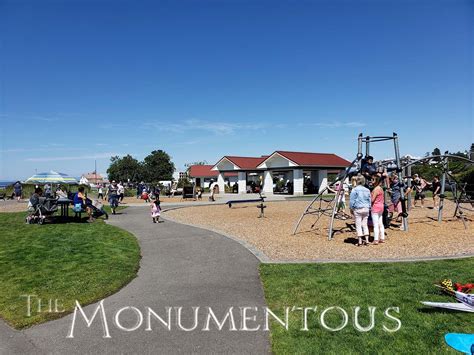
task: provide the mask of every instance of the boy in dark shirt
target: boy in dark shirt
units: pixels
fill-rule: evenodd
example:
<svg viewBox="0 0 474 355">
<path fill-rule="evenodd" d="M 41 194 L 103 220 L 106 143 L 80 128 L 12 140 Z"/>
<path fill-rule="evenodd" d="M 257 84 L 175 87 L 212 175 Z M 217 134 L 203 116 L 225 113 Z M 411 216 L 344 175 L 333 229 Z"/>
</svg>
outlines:
<svg viewBox="0 0 474 355">
<path fill-rule="evenodd" d="M 373 163 L 373 157 L 371 156 L 367 156 L 365 164 L 363 165 L 361 169 L 361 173 L 366 179 L 366 181 L 370 181 L 373 175 L 374 176 L 376 173 L 376 168 L 374 164 Z"/>
</svg>

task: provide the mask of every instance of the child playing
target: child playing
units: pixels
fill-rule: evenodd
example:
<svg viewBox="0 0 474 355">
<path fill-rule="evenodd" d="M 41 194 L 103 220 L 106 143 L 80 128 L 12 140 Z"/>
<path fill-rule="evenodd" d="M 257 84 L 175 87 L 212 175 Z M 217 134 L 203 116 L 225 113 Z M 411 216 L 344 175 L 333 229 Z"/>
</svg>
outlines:
<svg viewBox="0 0 474 355">
<path fill-rule="evenodd" d="M 346 207 L 345 200 L 345 194 L 346 192 L 344 187 L 342 183 L 342 186 L 340 181 L 339 183 L 339 181 L 334 184 L 334 188 L 328 187 L 330 186 L 327 187 L 330 192 L 337 194 L 336 207 L 337 205 L 337 212 L 338 214 L 341 210 L 343 213 Z M 346 219 L 345 216 L 342 216 L 341 219 Z M 341 189 L 344 190 L 340 192 Z"/>
<path fill-rule="evenodd" d="M 143 199 L 145 203 L 151 202 L 150 201 L 149 194 L 147 190 L 145 189 L 144 188 L 141 195 L 141 199 Z"/>
<path fill-rule="evenodd" d="M 424 208 L 425 190 L 427 188 L 428 184 L 425 179 L 424 179 L 417 174 L 414 174 L 412 183 L 412 187 L 415 191 L 415 199 L 413 207 L 417 207 L 417 201 L 420 200 L 421 202 L 421 207 Z"/>
<path fill-rule="evenodd" d="M 389 207 L 389 212 L 393 214 L 393 213 L 398 212 L 396 219 L 397 220 L 401 217 L 403 209 L 402 208 L 402 203 L 401 198 L 402 200 L 401 189 L 403 187 L 405 187 L 404 183 L 399 181 L 397 174 L 393 174 L 390 179 L 390 186 L 391 200 L 392 204 Z"/>
<path fill-rule="evenodd" d="M 154 224 L 155 223 L 159 223 L 160 211 L 161 213 L 160 201 L 157 199 L 152 203 L 151 208 L 151 216 Z"/>
<path fill-rule="evenodd" d="M 199 188 L 198 187 L 196 194 L 196 196 L 197 200 L 201 201 L 202 199 L 202 190 Z"/>
</svg>

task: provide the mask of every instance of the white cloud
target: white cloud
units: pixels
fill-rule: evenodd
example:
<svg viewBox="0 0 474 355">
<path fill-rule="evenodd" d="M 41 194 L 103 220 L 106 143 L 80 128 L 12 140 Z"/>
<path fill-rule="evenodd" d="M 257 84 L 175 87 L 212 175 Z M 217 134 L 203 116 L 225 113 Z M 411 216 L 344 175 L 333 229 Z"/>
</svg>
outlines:
<svg viewBox="0 0 474 355">
<path fill-rule="evenodd" d="M 186 120 L 181 123 L 171 123 L 154 122 L 144 123 L 144 126 L 171 132 L 178 133 L 186 131 L 205 131 L 210 132 L 216 135 L 225 135 L 232 134 L 239 130 L 257 130 L 262 129 L 268 126 L 267 124 L 245 124 L 222 122 L 209 122 L 201 120 L 191 119 L 193 120 Z"/>
<path fill-rule="evenodd" d="M 209 132 L 215 135 L 230 135 L 242 130 L 259 130 L 264 134 L 266 129 L 274 128 L 279 129 L 284 129 L 292 127 L 292 124 L 282 123 L 274 124 L 269 122 L 251 123 L 214 122 L 195 119 L 186 120 L 179 123 L 153 122 L 142 123 L 145 128 L 151 128 L 163 131 L 178 133 L 182 133 L 192 131 L 204 131 Z M 312 127 L 335 128 L 354 128 L 367 126 L 364 122 L 354 121 L 343 122 L 339 121 L 335 121 L 331 122 L 299 123 L 295 126 L 302 127 Z"/>
<path fill-rule="evenodd" d="M 37 162 L 57 161 L 76 160 L 83 160 L 98 159 L 109 158 L 116 155 L 121 156 L 125 154 L 107 152 L 105 153 L 100 153 L 91 155 L 73 156 L 68 156 L 46 157 L 28 158 L 24 161 Z"/>
</svg>

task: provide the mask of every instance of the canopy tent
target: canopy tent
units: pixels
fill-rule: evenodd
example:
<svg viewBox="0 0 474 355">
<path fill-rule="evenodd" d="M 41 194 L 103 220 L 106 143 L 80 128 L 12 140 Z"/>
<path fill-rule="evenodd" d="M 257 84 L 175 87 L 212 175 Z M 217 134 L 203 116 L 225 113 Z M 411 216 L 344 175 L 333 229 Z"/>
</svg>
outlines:
<svg viewBox="0 0 474 355">
<path fill-rule="evenodd" d="M 36 174 L 29 178 L 23 183 L 28 184 L 44 184 L 48 183 L 53 184 L 67 184 L 71 185 L 78 184 L 78 181 L 73 177 L 68 176 L 67 174 L 55 172 L 54 170 L 49 172 L 45 172 Z"/>
</svg>

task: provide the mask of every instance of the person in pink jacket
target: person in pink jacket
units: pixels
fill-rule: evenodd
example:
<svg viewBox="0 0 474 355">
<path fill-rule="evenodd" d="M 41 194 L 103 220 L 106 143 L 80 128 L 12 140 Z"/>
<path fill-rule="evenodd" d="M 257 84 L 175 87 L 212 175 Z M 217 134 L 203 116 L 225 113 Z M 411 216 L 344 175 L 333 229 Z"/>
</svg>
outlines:
<svg viewBox="0 0 474 355">
<path fill-rule="evenodd" d="M 384 243 L 385 233 L 383 221 L 384 201 L 384 192 L 381 186 L 381 178 L 377 175 L 372 177 L 372 183 L 373 189 L 371 193 L 371 215 L 373 224 L 374 232 L 374 240 L 373 244 L 376 245 L 380 243 Z"/>
<path fill-rule="evenodd" d="M 160 223 L 159 217 L 160 219 L 161 211 L 160 201 L 161 200 L 157 199 L 151 204 L 151 215 L 153 223 Z"/>
</svg>

